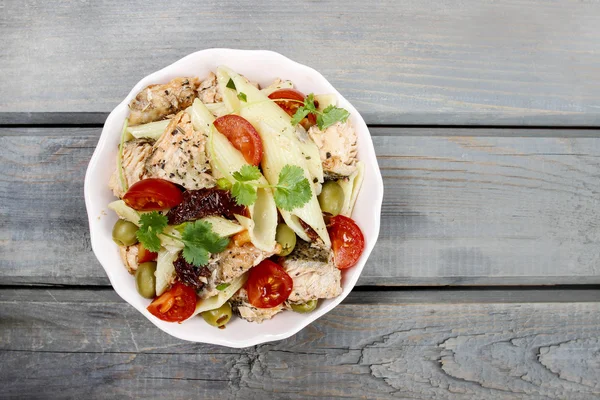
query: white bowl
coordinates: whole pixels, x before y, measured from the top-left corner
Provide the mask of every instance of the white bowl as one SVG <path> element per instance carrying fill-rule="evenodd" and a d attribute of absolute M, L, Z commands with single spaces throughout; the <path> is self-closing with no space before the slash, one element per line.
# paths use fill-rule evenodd
<path fill-rule="evenodd" d="M 91 242 L 94 253 L 104 268 L 115 291 L 160 329 L 173 336 L 186 340 L 240 348 L 283 339 L 291 336 L 338 305 L 350 292 L 357 281 L 378 238 L 383 190 L 382 180 L 369 131 L 363 119 L 354 107 L 319 73 L 313 69 L 295 62 L 275 52 L 226 49 L 207 49 L 189 55 L 139 81 L 124 100 L 111 112 L 106 121 L 100 138 L 87 170 L 85 180 L 85 200 L 89 219 Z M 339 105 L 351 112 L 351 119 L 358 135 L 358 158 L 365 163 L 365 178 L 352 216 L 362 230 L 366 240 L 365 249 L 357 265 L 343 272 L 343 293 L 336 298 L 322 301 L 314 312 L 307 314 L 284 312 L 260 324 L 246 322 L 240 318 L 233 318 L 224 330 L 217 329 L 205 323 L 202 318 L 194 318 L 181 324 L 164 322 L 151 315 L 146 309 L 150 301 L 141 297 L 136 290 L 134 279 L 123 266 L 116 244 L 112 240 L 111 232 L 117 216 L 106 207 L 115 199 L 108 187 L 109 178 L 115 167 L 115 160 L 123 122 L 128 115 L 128 104 L 139 91 L 150 84 L 165 83 L 176 77 L 187 76 L 205 77 L 219 65 L 225 65 L 253 80 L 265 86 L 278 77 L 291 80 L 299 90 L 305 93 L 336 93 Z"/>

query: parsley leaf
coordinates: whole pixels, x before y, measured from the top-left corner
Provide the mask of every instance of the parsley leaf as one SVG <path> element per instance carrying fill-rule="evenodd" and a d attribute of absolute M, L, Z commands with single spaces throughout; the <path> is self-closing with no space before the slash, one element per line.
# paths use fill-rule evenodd
<path fill-rule="evenodd" d="M 231 89 L 236 90 L 236 88 L 235 84 L 231 78 L 230 78 L 227 84 L 226 85 L 227 88 Z"/>
<path fill-rule="evenodd" d="M 245 93 L 241 92 L 237 94 L 238 99 L 240 99 L 242 101 L 247 102 L 247 97 Z"/>
<path fill-rule="evenodd" d="M 222 291 L 226 289 L 226 288 L 230 286 L 230 283 L 222 283 L 216 286 L 216 288 L 217 290 Z"/>
<path fill-rule="evenodd" d="M 317 124 L 320 130 L 324 130 L 333 125 L 337 122 L 345 122 L 351 114 L 348 111 L 342 108 L 339 108 L 333 105 L 330 105 L 324 109 L 322 113 L 318 115 L 317 120 Z"/>
<path fill-rule="evenodd" d="M 233 173 L 233 178 L 239 181 L 244 182 L 257 180 L 261 177 L 261 173 L 257 166 L 244 165 L 240 170 Z"/>
<path fill-rule="evenodd" d="M 247 206 L 252 205 L 256 201 L 257 197 L 257 191 L 256 187 L 251 184 L 237 181 L 233 186 L 231 192 L 235 199 L 237 204 Z"/>
<path fill-rule="evenodd" d="M 229 239 L 225 237 L 221 237 L 214 232 L 210 223 L 198 220 L 187 224 L 183 232 L 181 241 L 184 243 L 183 255 L 186 261 L 194 265 L 199 266 L 207 264 L 209 260 L 209 253 L 218 253 L 223 251 L 229 243 Z"/>
<path fill-rule="evenodd" d="M 161 234 L 168 224 L 168 220 L 166 216 L 158 213 L 157 210 L 149 213 L 141 214 L 139 221 L 141 223 L 136 235 L 139 241 L 147 249 L 153 252 L 158 252 L 160 249 L 160 240 L 157 235 Z"/>
<path fill-rule="evenodd" d="M 296 126 L 310 113 L 316 113 L 318 112 L 315 106 L 314 101 L 314 96 L 311 92 L 304 100 L 304 104 L 297 109 L 291 121 L 292 126 Z"/>
<path fill-rule="evenodd" d="M 290 165 L 286 165 L 282 169 L 279 175 L 279 180 L 274 193 L 274 199 L 277 206 L 282 209 L 290 211 L 303 205 L 311 199 L 312 195 L 310 183 L 304 176 L 304 172 L 301 167 Z"/>

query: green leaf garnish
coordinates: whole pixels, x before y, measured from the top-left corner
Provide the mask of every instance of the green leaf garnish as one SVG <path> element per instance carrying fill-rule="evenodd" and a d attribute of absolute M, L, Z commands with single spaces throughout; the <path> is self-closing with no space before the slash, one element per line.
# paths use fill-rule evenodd
<path fill-rule="evenodd" d="M 227 88 L 231 89 L 236 90 L 236 87 L 234 81 L 230 78 L 227 84 L 226 85 Z"/>
<path fill-rule="evenodd" d="M 242 182 L 237 181 L 233 186 L 231 192 L 235 199 L 238 205 L 250 206 L 256 201 L 257 197 L 257 188 L 250 183 Z"/>
<path fill-rule="evenodd" d="M 277 206 L 282 209 L 289 211 L 302 206 L 310 200 L 312 196 L 311 187 L 309 181 L 305 178 L 303 169 L 297 166 L 289 165 L 285 165 L 282 169 L 279 175 L 279 180 L 274 192 L 274 199 Z"/>
<path fill-rule="evenodd" d="M 241 92 L 237 94 L 238 99 L 240 99 L 242 101 L 247 102 L 247 97 L 245 93 Z"/>
<path fill-rule="evenodd" d="M 298 125 L 308 114 L 313 113 L 318 113 L 314 103 L 314 96 L 311 92 L 304 100 L 304 104 L 297 109 L 291 121 L 292 126 Z"/>
<path fill-rule="evenodd" d="M 147 249 L 153 252 L 159 252 L 161 245 L 158 235 L 161 234 L 168 224 L 168 220 L 166 216 L 159 214 L 156 210 L 149 213 L 141 214 L 139 221 L 140 225 L 136 235 L 140 243 Z"/>
<path fill-rule="evenodd" d="M 297 166 L 291 165 L 286 165 L 281 170 L 279 176 L 279 182 L 275 185 L 265 185 L 274 189 L 274 199 L 277 206 L 282 209 L 289 211 L 302 206 L 311 200 L 312 194 L 310 182 L 305 178 L 303 169 Z M 238 204 L 248 206 L 254 204 L 257 198 L 257 187 L 266 187 L 255 182 L 262 176 L 257 166 L 244 165 L 240 170 L 233 173 L 232 176 L 236 181 L 233 186 L 232 190 L 232 194 Z"/>
<path fill-rule="evenodd" d="M 249 165 L 244 165 L 240 170 L 233 173 L 233 178 L 238 181 L 245 182 L 258 180 L 262 175 L 258 167 Z"/>
<path fill-rule="evenodd" d="M 317 115 L 317 126 L 322 130 L 326 129 L 338 122 L 345 122 L 351 114 L 347 110 L 331 105 L 327 107 L 322 111 L 317 110 L 314 104 L 314 96 L 311 92 L 304 100 L 304 104 L 298 108 L 291 120 L 292 127 L 297 125 L 310 113 Z"/>
<path fill-rule="evenodd" d="M 229 239 L 225 237 L 221 237 L 212 230 L 212 225 L 205 221 L 198 220 L 187 224 L 184 230 L 181 240 L 184 244 L 183 255 L 186 261 L 194 265 L 199 266 L 207 264 L 209 259 L 209 253 L 218 253 L 223 251 L 229 243 Z"/>
<path fill-rule="evenodd" d="M 345 122 L 351 114 L 348 111 L 342 108 L 339 108 L 333 105 L 330 105 L 324 109 L 322 113 L 318 115 L 317 120 L 317 124 L 320 130 L 324 130 L 338 122 Z"/>
<path fill-rule="evenodd" d="M 229 243 L 229 239 L 225 237 L 221 237 L 212 230 L 212 225 L 208 222 L 199 220 L 192 222 L 187 222 L 173 227 L 182 234 L 181 238 L 165 233 L 164 230 L 168 224 L 168 220 L 166 216 L 155 211 L 140 215 L 140 227 L 136 234 L 138 239 L 146 249 L 157 253 L 161 247 L 159 235 L 162 234 L 172 239 L 182 242 L 184 246 L 183 251 L 183 255 L 186 261 L 196 266 L 202 266 L 208 263 L 210 253 L 218 253 L 223 251 Z"/>
<path fill-rule="evenodd" d="M 226 289 L 226 288 L 230 286 L 230 283 L 222 283 L 216 286 L 216 288 L 217 290 L 222 291 Z"/>

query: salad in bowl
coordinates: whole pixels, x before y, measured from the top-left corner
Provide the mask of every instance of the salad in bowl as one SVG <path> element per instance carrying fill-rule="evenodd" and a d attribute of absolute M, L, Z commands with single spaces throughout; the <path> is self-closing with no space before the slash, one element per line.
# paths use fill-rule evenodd
<path fill-rule="evenodd" d="M 287 337 L 338 304 L 354 285 L 377 237 L 382 193 L 381 179 L 367 128 L 357 112 L 331 86 L 312 81 L 317 73 L 271 52 L 249 52 L 217 49 L 218 57 L 196 53 L 158 73 L 162 78 L 142 81 L 108 119 L 86 176 L 86 199 L 94 249 L 117 292 L 163 330 L 183 339 L 240 347 Z M 281 58 L 295 68 L 273 68 L 272 77 L 259 64 L 260 74 L 243 62 L 255 57 L 266 67 Z M 105 216 L 94 215 L 101 187 Z M 193 59 L 205 60 L 195 65 Z"/>

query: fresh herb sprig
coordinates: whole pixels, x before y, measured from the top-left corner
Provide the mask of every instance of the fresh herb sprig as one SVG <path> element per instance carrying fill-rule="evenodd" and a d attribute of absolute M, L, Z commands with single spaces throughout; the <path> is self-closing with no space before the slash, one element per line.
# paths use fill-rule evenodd
<path fill-rule="evenodd" d="M 208 264 L 210 253 L 218 253 L 223 251 L 229 243 L 229 239 L 225 237 L 221 237 L 212 230 L 212 224 L 200 220 L 186 223 L 180 237 L 174 236 L 164 232 L 168 224 L 168 220 L 166 216 L 155 211 L 140 215 L 140 226 L 137 232 L 137 237 L 140 242 L 147 249 L 157 253 L 160 249 L 160 240 L 159 235 L 163 235 L 183 243 L 183 255 L 186 261 L 196 266 L 202 266 Z"/>
<path fill-rule="evenodd" d="M 317 115 L 317 119 L 316 122 L 318 127 L 322 130 L 326 129 L 337 122 L 345 122 L 348 118 L 350 114 L 347 110 L 331 105 L 327 107 L 322 111 L 317 110 L 314 101 L 314 94 L 310 93 L 304 100 L 304 103 L 296 111 L 291 121 L 292 126 L 296 126 L 306 117 L 311 113 Z"/>
<path fill-rule="evenodd" d="M 277 185 L 264 185 L 257 182 L 262 175 L 258 167 L 249 165 L 243 166 L 240 170 L 233 173 L 232 176 L 235 181 L 231 189 L 232 194 L 238 204 L 248 206 L 254 204 L 257 198 L 257 188 L 269 187 L 274 189 L 274 199 L 277 207 L 287 211 L 291 211 L 306 204 L 312 197 L 311 185 L 304 175 L 303 168 L 289 164 L 284 166 L 280 172 Z"/>

